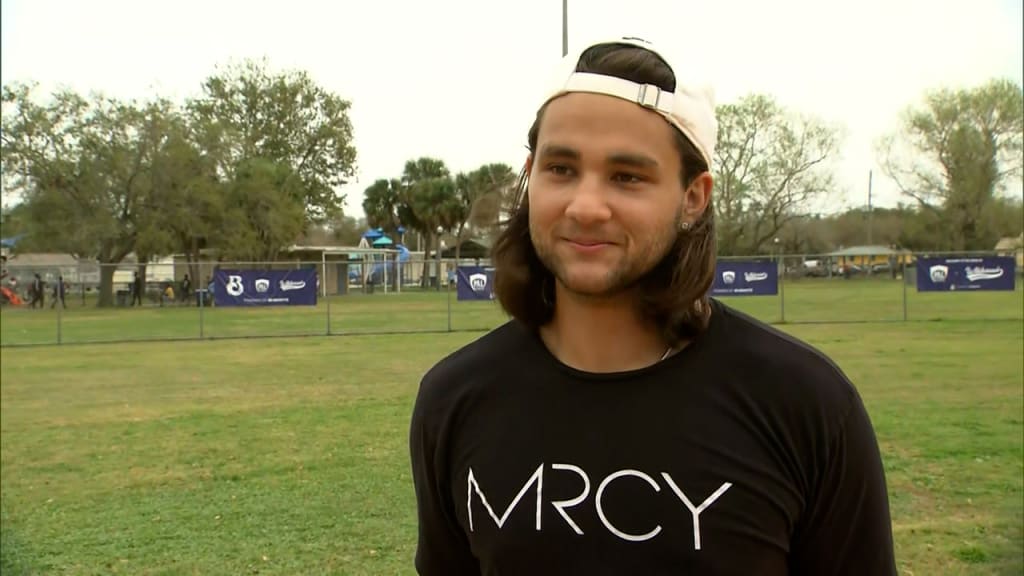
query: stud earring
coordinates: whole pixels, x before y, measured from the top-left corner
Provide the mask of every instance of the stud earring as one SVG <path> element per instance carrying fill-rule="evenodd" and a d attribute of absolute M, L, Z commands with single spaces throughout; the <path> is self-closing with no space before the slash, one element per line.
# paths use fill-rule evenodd
<path fill-rule="evenodd" d="M 691 227 L 691 223 L 687 221 L 684 221 L 680 223 L 680 230 L 684 232 L 685 232 L 689 231 Z"/>

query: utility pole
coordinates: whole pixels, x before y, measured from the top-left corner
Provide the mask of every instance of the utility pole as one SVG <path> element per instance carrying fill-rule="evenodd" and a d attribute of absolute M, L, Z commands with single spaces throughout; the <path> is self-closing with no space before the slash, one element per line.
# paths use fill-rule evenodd
<path fill-rule="evenodd" d="M 568 15 L 567 4 L 568 0 L 562 0 L 562 55 L 563 57 L 567 56 L 568 50 Z"/>

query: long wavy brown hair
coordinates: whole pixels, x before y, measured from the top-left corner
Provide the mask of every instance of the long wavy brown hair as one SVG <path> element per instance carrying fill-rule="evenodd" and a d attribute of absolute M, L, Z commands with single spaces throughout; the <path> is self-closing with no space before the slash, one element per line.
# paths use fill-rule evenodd
<path fill-rule="evenodd" d="M 708 324 L 708 293 L 712 285 L 715 268 L 714 206 L 710 201 L 704 212 L 688 231 L 681 230 L 665 257 L 637 282 L 639 298 L 637 303 L 642 317 L 657 325 L 666 341 L 673 345 L 678 345 L 703 331 Z M 492 257 L 495 268 L 495 294 L 504 311 L 534 331 L 554 318 L 554 276 L 540 261 L 530 237 L 529 224 L 528 175 L 524 169 L 518 181 L 514 214 L 492 248 Z M 620 44 L 602 44 L 584 51 L 575 71 L 603 74 L 654 85 L 671 93 L 676 89 L 676 78 L 670 66 L 655 53 L 632 45 Z M 691 141 L 677 130 L 673 129 L 682 167 L 681 179 L 684 190 L 701 174 L 709 170 L 707 164 Z M 532 155 L 536 148 L 539 129 L 547 105 L 539 111 L 528 133 L 528 147 Z"/>

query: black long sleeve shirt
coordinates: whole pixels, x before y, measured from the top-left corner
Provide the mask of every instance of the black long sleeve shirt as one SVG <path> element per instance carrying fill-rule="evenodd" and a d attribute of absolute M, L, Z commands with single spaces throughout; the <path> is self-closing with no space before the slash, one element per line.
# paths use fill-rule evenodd
<path fill-rule="evenodd" d="M 410 443 L 420 528 L 415 566 L 422 575 L 664 574 L 811 575 L 896 575 L 886 484 L 879 450 L 869 417 L 853 385 L 827 357 L 805 344 L 715 301 L 709 329 L 680 353 L 650 367 L 623 373 L 591 375 L 558 363 L 535 335 L 512 321 L 442 360 L 424 376 L 412 417 Z"/>

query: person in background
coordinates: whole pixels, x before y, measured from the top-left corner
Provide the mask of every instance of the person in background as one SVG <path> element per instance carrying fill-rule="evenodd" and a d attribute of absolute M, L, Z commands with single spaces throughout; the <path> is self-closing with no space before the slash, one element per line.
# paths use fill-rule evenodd
<path fill-rule="evenodd" d="M 161 295 L 160 306 L 163 307 L 164 303 L 173 304 L 175 301 L 175 294 L 172 282 L 168 282 L 165 287 Z"/>
<path fill-rule="evenodd" d="M 30 287 L 30 306 L 34 309 L 38 305 L 40 309 L 44 308 L 45 302 L 45 285 L 39 273 L 35 273 L 34 276 L 33 281 Z"/>
<path fill-rule="evenodd" d="M 185 273 L 181 284 L 181 298 L 182 302 L 188 302 L 190 298 L 192 285 L 191 280 L 188 273 Z"/>
<path fill-rule="evenodd" d="M 65 295 L 66 289 L 66 285 L 61 274 L 59 276 L 53 288 L 51 307 L 52 310 L 59 301 L 63 309 L 66 309 Z"/>
<path fill-rule="evenodd" d="M 134 306 L 137 301 L 139 306 L 142 306 L 142 296 L 145 286 L 143 277 L 139 275 L 138 271 L 135 271 L 132 286 L 132 295 L 131 306 Z"/>

